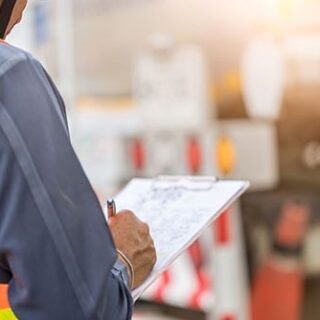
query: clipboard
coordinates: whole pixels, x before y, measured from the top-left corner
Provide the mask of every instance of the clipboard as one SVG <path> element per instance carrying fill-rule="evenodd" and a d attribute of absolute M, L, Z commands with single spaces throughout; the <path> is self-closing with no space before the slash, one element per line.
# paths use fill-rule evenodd
<path fill-rule="evenodd" d="M 196 240 L 209 225 L 237 199 L 247 190 L 250 185 L 248 181 L 234 181 L 220 180 L 216 177 L 198 176 L 193 177 L 185 176 L 161 176 L 154 179 L 142 179 L 138 178 L 131 180 L 128 184 L 115 198 L 118 210 L 130 209 L 143 221 L 149 225 L 151 234 L 154 240 L 158 258 L 157 262 L 152 272 L 142 285 L 132 291 L 132 296 L 135 302 L 144 292 L 176 259 L 185 250 Z"/>

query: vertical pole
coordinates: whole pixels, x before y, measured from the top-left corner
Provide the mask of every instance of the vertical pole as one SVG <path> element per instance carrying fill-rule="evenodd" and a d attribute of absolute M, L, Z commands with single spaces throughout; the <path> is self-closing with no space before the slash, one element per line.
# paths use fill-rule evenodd
<path fill-rule="evenodd" d="M 75 102 L 75 67 L 74 62 L 75 58 L 74 37 L 74 27 L 73 4 L 73 0 L 55 0 L 56 26 L 55 25 L 56 34 L 56 44 L 57 52 L 56 50 L 57 63 L 58 79 L 59 89 L 60 89 L 67 106 L 71 111 L 73 109 Z"/>
<path fill-rule="evenodd" d="M 244 256 L 243 239 L 240 208 L 239 204 L 235 204 L 228 210 L 222 214 L 218 220 L 214 223 L 213 230 L 213 248 L 211 254 L 211 262 L 213 278 L 213 285 L 216 303 L 215 309 L 211 317 L 216 320 L 249 320 L 248 303 L 248 289 L 247 282 L 246 265 Z"/>

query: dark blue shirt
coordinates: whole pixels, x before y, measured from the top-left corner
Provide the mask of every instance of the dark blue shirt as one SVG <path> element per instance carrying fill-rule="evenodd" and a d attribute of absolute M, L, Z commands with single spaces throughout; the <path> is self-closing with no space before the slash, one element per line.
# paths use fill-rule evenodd
<path fill-rule="evenodd" d="M 132 298 L 119 268 L 114 269 L 117 257 L 113 241 L 98 201 L 70 143 L 64 106 L 61 98 L 52 82 L 40 64 L 28 54 L 14 47 L 0 44 L 0 283 L 8 283 L 10 304 L 17 317 L 22 320 L 92 319 L 114 320 L 131 319 L 132 307 Z"/>

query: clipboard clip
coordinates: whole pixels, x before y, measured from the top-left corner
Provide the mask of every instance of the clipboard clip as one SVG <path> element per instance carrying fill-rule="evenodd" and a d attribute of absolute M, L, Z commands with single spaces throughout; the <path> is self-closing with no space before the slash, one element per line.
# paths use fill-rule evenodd
<path fill-rule="evenodd" d="M 162 176 L 157 177 L 154 181 L 152 188 L 155 190 L 163 190 L 178 189 L 182 189 L 188 191 L 208 191 L 212 189 L 215 183 L 219 181 L 217 177 L 203 176 Z"/>
<path fill-rule="evenodd" d="M 191 182 L 218 182 L 219 180 L 219 178 L 215 176 L 199 176 L 179 175 L 159 175 L 156 179 L 157 181 L 161 181 L 176 182 L 183 180 L 187 180 Z"/>

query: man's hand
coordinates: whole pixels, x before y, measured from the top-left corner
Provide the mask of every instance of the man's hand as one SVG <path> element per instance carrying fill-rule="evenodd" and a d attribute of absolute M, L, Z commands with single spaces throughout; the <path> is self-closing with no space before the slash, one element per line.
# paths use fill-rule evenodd
<path fill-rule="evenodd" d="M 132 264 L 134 271 L 134 281 L 132 289 L 137 287 L 144 282 L 144 281 L 150 273 L 156 262 L 156 253 L 153 240 L 150 235 L 150 231 L 148 225 L 139 220 L 131 211 L 121 211 L 116 216 L 109 218 L 109 225 L 116 247 L 125 254 Z"/>

